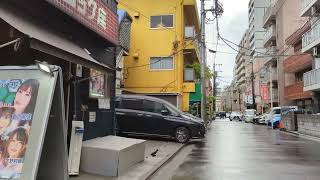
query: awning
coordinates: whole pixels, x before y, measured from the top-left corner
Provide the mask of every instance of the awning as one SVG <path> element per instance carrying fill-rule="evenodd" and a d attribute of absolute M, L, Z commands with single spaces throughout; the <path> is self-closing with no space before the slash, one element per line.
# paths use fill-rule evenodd
<path fill-rule="evenodd" d="M 32 48 L 51 55 L 59 58 L 64 59 L 73 63 L 82 65 L 91 68 L 106 72 L 107 71 L 116 70 L 96 60 L 89 55 L 85 50 L 75 43 L 67 39 L 60 35 L 56 32 L 53 32 L 43 24 L 35 22 L 31 17 L 8 5 L 4 3 L 0 3 L 0 18 L 2 19 L 19 31 L 24 34 L 28 35 L 30 38 L 30 44 Z"/>

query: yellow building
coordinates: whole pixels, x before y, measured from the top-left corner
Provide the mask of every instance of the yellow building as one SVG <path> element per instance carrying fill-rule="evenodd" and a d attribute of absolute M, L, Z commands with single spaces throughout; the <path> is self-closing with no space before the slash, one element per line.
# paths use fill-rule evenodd
<path fill-rule="evenodd" d="M 200 62 L 198 41 L 200 32 L 200 26 L 196 0 L 119 0 L 119 9 L 123 9 L 127 11 L 133 19 L 131 30 L 131 44 L 129 56 L 124 59 L 124 88 L 127 92 L 153 96 L 167 100 L 184 111 L 189 111 L 189 93 L 195 91 L 195 82 L 185 80 L 185 69 L 186 65 Z"/>

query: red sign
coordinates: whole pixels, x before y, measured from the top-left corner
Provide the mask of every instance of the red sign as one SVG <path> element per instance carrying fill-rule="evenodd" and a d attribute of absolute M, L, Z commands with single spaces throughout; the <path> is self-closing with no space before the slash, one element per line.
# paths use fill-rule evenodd
<path fill-rule="evenodd" d="M 112 11 L 102 0 L 46 0 L 52 4 L 65 13 L 72 17 L 79 22 L 92 30 L 104 38 L 113 43 L 116 44 L 118 43 L 118 17 L 117 13 Z"/>
<path fill-rule="evenodd" d="M 261 93 L 262 99 L 263 101 L 267 101 L 269 98 L 269 90 L 268 85 L 264 84 L 262 84 L 261 87 Z"/>

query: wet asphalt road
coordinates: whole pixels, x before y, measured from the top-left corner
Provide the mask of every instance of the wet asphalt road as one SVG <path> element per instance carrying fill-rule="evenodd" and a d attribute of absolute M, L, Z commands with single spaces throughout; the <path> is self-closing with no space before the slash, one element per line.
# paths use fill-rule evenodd
<path fill-rule="evenodd" d="M 178 180 L 320 180 L 320 142 L 303 139 L 295 136 L 266 128 L 266 126 L 249 124 L 238 122 L 232 122 L 225 120 L 216 120 L 213 124 L 205 139 L 201 141 L 195 141 L 189 145 L 157 173 L 152 179 L 155 180 L 163 180 L 167 179 Z"/>

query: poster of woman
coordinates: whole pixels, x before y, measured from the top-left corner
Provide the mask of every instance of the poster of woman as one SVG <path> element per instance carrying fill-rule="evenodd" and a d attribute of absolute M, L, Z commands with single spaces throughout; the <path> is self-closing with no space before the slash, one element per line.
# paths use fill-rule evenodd
<path fill-rule="evenodd" d="M 90 79 L 90 84 L 89 93 L 90 97 L 95 98 L 100 98 L 104 97 L 104 87 L 105 83 L 104 74 L 99 71 L 92 69 L 91 69 L 90 73 L 91 81 Z"/>
<path fill-rule="evenodd" d="M 35 107 L 38 94 L 39 85 L 39 81 L 35 79 L 22 79 L 16 80 L 0 80 L 0 149 L 0 178 L 6 178 L 15 179 L 20 178 L 23 166 L 25 153 L 27 148 L 29 136 L 31 128 L 33 115 Z"/>

